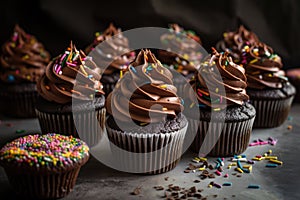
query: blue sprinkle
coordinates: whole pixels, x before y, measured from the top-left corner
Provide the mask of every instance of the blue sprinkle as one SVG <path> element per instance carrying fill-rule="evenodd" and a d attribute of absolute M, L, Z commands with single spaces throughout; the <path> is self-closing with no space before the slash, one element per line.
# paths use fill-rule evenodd
<path fill-rule="evenodd" d="M 223 183 L 223 186 L 232 186 L 232 183 L 230 182 L 227 182 Z"/>
<path fill-rule="evenodd" d="M 266 167 L 271 168 L 275 168 L 279 165 L 277 164 L 267 164 Z"/>
<path fill-rule="evenodd" d="M 12 75 L 8 75 L 7 80 L 9 81 L 7 82 L 11 82 L 15 81 L 15 77 Z"/>
<path fill-rule="evenodd" d="M 246 158 L 246 155 L 243 154 L 242 156 L 241 154 L 242 158 Z"/>
<path fill-rule="evenodd" d="M 240 162 L 240 160 L 237 160 L 237 166 L 243 170 L 244 170 Z"/>
<path fill-rule="evenodd" d="M 260 185 L 251 184 L 247 186 L 249 187 L 247 188 L 255 189 L 259 189 L 260 187 Z"/>
<path fill-rule="evenodd" d="M 132 66 L 128 67 L 135 73 L 137 73 L 136 69 Z"/>
<path fill-rule="evenodd" d="M 92 78 L 94 76 L 92 75 L 88 75 L 88 78 Z"/>
<path fill-rule="evenodd" d="M 222 159 L 220 157 L 219 159 L 218 157 L 217 162 L 221 164 L 222 163 Z"/>
<path fill-rule="evenodd" d="M 244 173 L 250 173 L 250 170 L 248 169 L 242 168 L 244 169 L 242 169 Z"/>
<path fill-rule="evenodd" d="M 206 106 L 203 104 L 198 104 L 198 107 L 203 108 Z"/>
<path fill-rule="evenodd" d="M 183 105 L 184 105 L 185 102 L 184 101 L 182 98 L 180 98 L 182 106 Z"/>

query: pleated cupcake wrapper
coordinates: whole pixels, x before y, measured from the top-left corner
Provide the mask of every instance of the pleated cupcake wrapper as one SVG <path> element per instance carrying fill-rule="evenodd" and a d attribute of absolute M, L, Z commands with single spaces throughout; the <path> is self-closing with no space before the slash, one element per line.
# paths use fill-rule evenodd
<path fill-rule="evenodd" d="M 9 181 L 17 195 L 25 197 L 35 198 L 42 199 L 52 199 L 61 198 L 68 195 L 72 190 L 76 182 L 81 166 L 79 166 L 72 170 L 64 172 L 56 173 L 44 174 L 40 173 L 30 173 L 26 172 L 22 173 L 17 173 L 13 170 L 8 170 L 10 169 L 5 168 L 6 173 L 8 177 Z"/>
<path fill-rule="evenodd" d="M 163 173 L 169 171 L 175 167 L 180 159 L 182 153 L 183 143 L 185 135 L 187 129 L 187 125 L 179 131 L 168 133 L 154 134 L 132 133 L 128 133 L 112 129 L 107 126 L 107 132 L 110 142 L 112 142 L 111 147 L 112 153 L 117 162 L 118 162 L 124 171 L 135 173 L 150 174 L 156 174 Z"/>
<path fill-rule="evenodd" d="M 105 126 L 105 121 L 106 109 L 102 108 L 94 111 L 75 112 L 74 118 L 72 113 L 61 113 L 63 114 L 41 112 L 37 110 L 36 111 L 40 126 L 43 134 L 52 133 L 56 133 L 64 135 L 71 135 L 77 137 L 81 139 L 86 142 L 89 147 L 93 147 L 99 143 L 103 134 Z"/>
<path fill-rule="evenodd" d="M 33 92 L 12 93 L 4 93 L 0 92 L 0 96 L 2 105 L 1 106 L 4 113 L 8 115 L 13 117 L 26 118 L 31 118 L 36 117 L 35 108 L 36 102 L 38 97 L 38 93 L 35 91 L 31 91 Z"/>
<path fill-rule="evenodd" d="M 290 111 L 294 96 L 290 97 L 286 99 L 276 100 L 258 100 L 254 99 L 250 100 L 250 103 L 255 107 L 256 111 L 256 118 L 254 122 L 254 128 L 270 128 L 277 127 L 284 123 L 284 122 L 287 118 Z"/>
<path fill-rule="evenodd" d="M 248 146 L 253 125 L 255 117 L 248 120 L 237 122 L 223 122 L 225 123 L 217 122 L 201 121 L 188 118 L 189 124 L 188 133 L 197 133 L 191 146 L 191 150 L 198 154 L 201 148 L 205 152 L 200 152 L 200 154 L 207 154 L 207 152 L 209 156 L 222 156 L 226 157 L 240 154 L 246 150 Z M 210 145 L 215 143 L 214 147 Z"/>

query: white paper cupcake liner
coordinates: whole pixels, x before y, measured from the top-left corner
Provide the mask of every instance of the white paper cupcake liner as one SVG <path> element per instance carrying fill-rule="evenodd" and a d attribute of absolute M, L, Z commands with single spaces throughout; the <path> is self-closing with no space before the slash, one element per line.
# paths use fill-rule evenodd
<path fill-rule="evenodd" d="M 256 111 L 256 118 L 254 122 L 254 128 L 270 128 L 277 127 L 284 123 L 288 116 L 294 96 L 290 97 L 286 99 L 274 100 L 258 100 L 254 99 L 250 100 L 250 103 L 255 107 Z"/>
<path fill-rule="evenodd" d="M 111 143 L 111 149 L 114 156 L 120 164 L 124 171 L 135 173 L 156 174 L 167 172 L 175 167 L 180 159 L 182 152 L 183 143 L 185 135 L 187 129 L 187 125 L 179 131 L 168 133 L 155 134 L 147 133 L 129 133 L 116 130 L 106 126 L 107 132 L 108 137 Z"/>
<path fill-rule="evenodd" d="M 202 154 L 208 153 L 209 156 L 220 156 L 224 157 L 231 156 L 240 154 L 246 150 L 248 146 L 253 125 L 255 117 L 248 120 L 236 122 L 223 122 L 225 123 L 217 122 L 201 121 L 188 118 L 189 124 L 188 132 L 197 132 L 196 136 L 191 146 L 192 151 L 198 153 L 200 148 L 207 152 L 200 152 Z M 210 146 L 211 144 L 215 144 L 214 146 Z M 209 135 L 206 134 L 209 133 Z M 209 148 L 212 147 L 212 149 Z"/>
<path fill-rule="evenodd" d="M 36 112 L 42 132 L 43 134 L 52 133 L 56 133 L 64 135 L 71 135 L 76 137 L 80 137 L 80 139 L 86 142 L 89 147 L 95 146 L 100 142 L 105 126 L 105 121 L 106 109 L 102 108 L 94 111 L 75 112 L 74 118 L 72 113 L 51 113 L 41 112 L 36 109 Z"/>

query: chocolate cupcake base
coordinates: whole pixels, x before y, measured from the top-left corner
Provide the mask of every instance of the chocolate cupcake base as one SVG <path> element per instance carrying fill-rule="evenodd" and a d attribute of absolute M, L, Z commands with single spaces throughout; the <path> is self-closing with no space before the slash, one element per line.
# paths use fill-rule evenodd
<path fill-rule="evenodd" d="M 191 118 L 187 116 L 189 123 L 188 134 L 197 133 L 195 137 L 191 146 L 191 150 L 197 153 L 204 154 L 206 153 L 210 156 L 218 157 L 219 156 L 225 157 L 232 156 L 236 154 L 240 154 L 246 150 L 248 146 L 250 138 L 255 117 L 255 110 L 253 106 L 247 103 L 245 105 L 237 108 L 228 108 L 224 114 L 220 113 L 215 120 L 211 119 L 211 115 L 210 111 L 200 111 L 200 120 Z M 198 152 L 203 149 L 206 152 Z M 220 121 L 221 117 L 223 120 Z"/>
<path fill-rule="evenodd" d="M 164 133 L 148 133 L 126 132 L 114 129 L 109 127 L 109 125 L 106 126 L 107 132 L 108 137 L 111 143 L 111 148 L 113 156 L 115 157 L 118 163 L 120 163 L 121 167 L 125 171 L 133 173 L 150 174 L 156 174 L 163 173 L 169 171 L 174 168 L 177 164 L 182 154 L 183 143 L 188 124 L 186 121 L 185 126 L 176 131 Z"/>
<path fill-rule="evenodd" d="M 247 92 L 250 98 L 250 102 L 255 108 L 257 113 L 256 118 L 254 122 L 254 128 L 270 128 L 277 127 L 284 123 L 288 116 L 296 91 L 295 87 L 289 83 L 285 83 L 281 89 L 271 89 L 262 91 L 258 90 L 254 90 L 248 89 Z"/>
<path fill-rule="evenodd" d="M 36 103 L 38 98 L 38 94 L 36 90 L 36 85 L 32 83 L 28 83 L 26 84 L 13 85 L 7 84 L 0 85 L 0 90 L 1 112 L 2 112 L 7 115 L 12 117 L 23 118 L 32 118 L 36 117 L 35 108 Z"/>
<path fill-rule="evenodd" d="M 6 173 L 9 181 L 14 190 L 18 196 L 22 197 L 38 199 L 56 199 L 64 197 L 68 195 L 73 189 L 76 183 L 77 178 L 82 165 L 86 163 L 89 157 L 86 157 L 79 163 L 67 170 L 62 170 L 50 169 L 37 171 L 25 169 L 21 170 L 17 167 L 11 166 L 8 163 L 4 168 Z"/>

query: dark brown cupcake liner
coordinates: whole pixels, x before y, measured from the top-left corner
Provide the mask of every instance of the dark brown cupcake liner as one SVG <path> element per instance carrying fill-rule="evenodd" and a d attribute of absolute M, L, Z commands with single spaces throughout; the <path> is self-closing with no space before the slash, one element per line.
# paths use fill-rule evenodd
<path fill-rule="evenodd" d="M 32 92 L 27 91 L 29 92 L 16 93 L 18 92 L 12 93 L 8 93 L 0 92 L 1 104 L 2 110 L 6 115 L 19 118 L 32 118 L 36 117 L 35 108 L 36 103 L 38 98 L 38 94 L 37 91 L 30 91 Z"/>
<path fill-rule="evenodd" d="M 147 133 L 131 133 L 115 130 L 107 126 L 106 128 L 108 137 L 111 143 L 111 149 L 113 155 L 124 171 L 135 173 L 150 174 L 158 174 L 166 172 L 176 167 L 177 163 L 178 163 L 183 152 L 182 151 L 185 134 L 187 129 L 187 125 L 178 131 L 167 133 L 155 134 Z"/>
<path fill-rule="evenodd" d="M 9 168 L 5 168 L 5 171 L 8 177 L 8 179 L 14 190 L 18 196 L 22 196 L 26 197 L 42 199 L 52 199 L 61 198 L 67 196 L 72 190 L 76 182 L 81 166 L 65 172 L 49 173 L 29 173 L 24 171 L 24 173 L 18 173 L 14 170 L 10 170 Z"/>
<path fill-rule="evenodd" d="M 290 111 L 294 96 L 290 97 L 286 99 L 274 100 L 259 100 L 253 99 L 249 102 L 255 107 L 256 111 L 256 118 L 254 122 L 254 128 L 270 128 L 277 127 L 284 123 L 284 122 L 287 118 Z"/>
<path fill-rule="evenodd" d="M 99 143 L 103 134 L 105 126 L 105 121 L 106 109 L 102 107 L 101 109 L 92 111 L 88 111 L 76 112 L 76 114 L 68 113 L 51 113 L 41 112 L 36 109 L 36 112 L 42 132 L 43 134 L 52 133 L 56 133 L 64 135 L 71 135 L 75 137 L 80 137 L 80 139 L 86 142 L 89 147 L 93 147 Z"/>
<path fill-rule="evenodd" d="M 232 122 L 219 122 L 201 121 L 188 118 L 189 124 L 188 132 L 197 132 L 196 136 L 191 146 L 191 150 L 194 152 L 199 153 L 200 147 L 206 151 L 200 153 L 208 153 L 209 156 L 219 157 L 226 157 L 241 154 L 247 149 L 249 142 L 255 117 L 249 119 L 244 121 Z M 216 142 L 210 151 L 210 144 L 214 143 L 215 140 Z M 209 135 L 206 134 L 209 133 Z"/>

